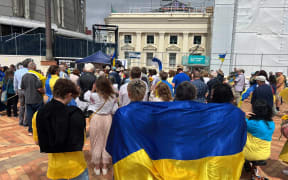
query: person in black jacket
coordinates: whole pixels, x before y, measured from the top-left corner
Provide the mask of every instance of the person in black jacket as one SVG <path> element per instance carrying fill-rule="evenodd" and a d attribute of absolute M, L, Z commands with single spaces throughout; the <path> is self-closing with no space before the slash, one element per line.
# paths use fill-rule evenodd
<path fill-rule="evenodd" d="M 41 153 L 48 153 L 48 168 L 47 177 L 50 179 L 89 179 L 88 174 L 87 165 L 84 157 L 83 148 L 84 144 L 86 123 L 84 115 L 80 109 L 74 106 L 67 106 L 71 100 L 79 94 L 76 86 L 72 81 L 65 79 L 58 79 L 55 84 L 53 92 L 53 99 L 41 108 L 34 116 L 32 124 L 33 126 L 33 137 L 35 142 L 39 145 Z"/>
<path fill-rule="evenodd" d="M 212 79 L 207 83 L 208 89 L 209 90 L 208 93 L 207 101 L 210 102 L 211 102 L 211 93 L 214 86 L 218 84 L 223 84 L 224 76 L 223 72 L 220 70 L 217 71 L 217 76 Z"/>
<path fill-rule="evenodd" d="M 95 69 L 94 65 L 90 63 L 86 64 L 85 64 L 84 68 L 84 72 L 80 77 L 78 80 L 78 84 L 81 90 L 80 97 L 78 98 L 82 101 L 85 101 L 83 95 L 84 97 L 85 92 L 89 91 L 87 90 L 92 90 L 93 84 L 94 84 L 96 80 L 96 76 L 94 75 Z"/>

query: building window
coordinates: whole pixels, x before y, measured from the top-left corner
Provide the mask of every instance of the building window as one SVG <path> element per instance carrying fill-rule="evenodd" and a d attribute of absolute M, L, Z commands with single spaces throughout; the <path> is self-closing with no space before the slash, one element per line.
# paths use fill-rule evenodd
<path fill-rule="evenodd" d="M 172 35 L 171 37 L 170 35 L 170 44 L 177 44 L 178 37 L 176 35 Z"/>
<path fill-rule="evenodd" d="M 146 53 L 146 66 L 152 66 L 153 53 Z"/>
<path fill-rule="evenodd" d="M 175 67 L 176 65 L 176 53 L 169 53 L 169 67 Z"/>
<path fill-rule="evenodd" d="M 154 35 L 147 35 L 147 44 L 154 44 Z"/>
<path fill-rule="evenodd" d="M 130 35 L 124 35 L 124 40 L 125 44 L 131 44 L 132 42 L 132 36 Z"/>
<path fill-rule="evenodd" d="M 200 36 L 194 36 L 194 44 L 196 44 L 200 45 L 202 40 L 202 37 Z"/>

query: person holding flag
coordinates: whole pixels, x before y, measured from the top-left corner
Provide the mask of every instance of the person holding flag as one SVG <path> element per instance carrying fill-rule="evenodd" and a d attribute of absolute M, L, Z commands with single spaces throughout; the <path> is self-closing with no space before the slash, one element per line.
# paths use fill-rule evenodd
<path fill-rule="evenodd" d="M 245 113 L 230 103 L 212 104 L 206 104 L 189 101 L 161 102 L 140 102 L 145 94 L 145 84 L 139 80 L 133 81 L 128 84 L 128 94 L 132 102 L 126 106 L 119 109 L 114 115 L 106 149 L 112 156 L 114 175 L 114 180 L 122 180 L 131 179 L 135 180 L 150 179 L 171 179 L 175 180 L 186 179 L 204 180 L 219 179 L 228 179 L 235 180 L 240 178 L 244 161 L 244 155 L 243 150 L 246 143 L 247 129 L 245 119 Z M 192 85 L 188 82 L 184 82 L 177 87 L 179 88 L 186 83 Z"/>

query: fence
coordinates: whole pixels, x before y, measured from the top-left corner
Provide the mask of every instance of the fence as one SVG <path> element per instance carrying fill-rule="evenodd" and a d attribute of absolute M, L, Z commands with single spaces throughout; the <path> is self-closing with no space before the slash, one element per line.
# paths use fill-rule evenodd
<path fill-rule="evenodd" d="M 283 73 L 287 75 L 288 73 L 288 54 L 270 54 L 266 53 L 260 54 L 254 53 L 256 54 L 240 53 L 235 53 L 232 59 L 230 54 L 227 54 L 224 62 L 221 69 L 225 72 L 225 74 L 230 72 L 234 70 L 234 68 L 241 68 L 245 70 L 247 75 L 247 73 L 252 73 L 256 71 L 263 70 L 270 72 L 283 71 Z M 221 67 L 221 62 L 218 57 L 219 54 L 212 54 L 210 65 L 210 69 L 215 69 L 213 70 L 219 69 L 220 65 Z"/>
<path fill-rule="evenodd" d="M 140 59 L 130 59 L 125 53 L 121 56 L 121 52 L 120 55 L 121 58 L 128 60 L 128 66 L 140 66 L 155 67 L 156 65 L 151 61 L 153 57 L 157 57 L 161 60 L 164 69 L 174 69 L 179 64 L 190 67 L 199 67 L 204 68 L 208 70 L 216 70 L 220 68 L 224 71 L 225 74 L 228 74 L 236 68 L 243 68 L 247 72 L 246 74 L 261 70 L 264 70 L 268 72 L 275 72 L 281 70 L 286 74 L 288 74 L 288 54 L 239 54 L 241 53 L 234 54 L 233 60 L 231 60 L 230 54 L 227 54 L 224 63 L 222 64 L 218 57 L 219 53 L 206 56 L 199 55 L 195 55 L 191 57 L 190 53 L 174 52 L 158 52 L 148 51 L 146 52 L 141 52 L 141 56 Z"/>
<path fill-rule="evenodd" d="M 0 54 L 11 55 L 33 55 L 46 56 L 46 43 L 45 34 L 40 33 L 38 34 L 30 34 L 20 35 L 15 33 L 11 35 L 5 36 L 0 36 Z M 62 36 L 58 35 L 54 35 L 53 44 L 53 57 L 85 57 L 90 55 L 97 51 L 101 50 L 106 53 L 109 48 L 114 48 L 116 44 L 108 43 L 95 43 L 91 40 L 78 39 L 74 38 L 69 38 Z"/>

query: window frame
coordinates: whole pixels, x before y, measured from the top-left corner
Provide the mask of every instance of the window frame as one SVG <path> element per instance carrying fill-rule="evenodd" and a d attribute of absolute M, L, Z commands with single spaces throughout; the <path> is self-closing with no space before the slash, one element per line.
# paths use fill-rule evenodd
<path fill-rule="evenodd" d="M 124 37 L 124 43 L 127 44 L 132 44 L 132 35 L 130 34 L 125 34 Z M 130 35 L 130 40 L 126 41 L 126 37 L 129 37 Z"/>
<path fill-rule="evenodd" d="M 155 44 L 155 36 L 150 34 L 151 35 L 147 35 L 146 38 L 146 44 Z M 153 37 L 153 42 L 149 42 L 149 38 L 147 37 Z"/>
<path fill-rule="evenodd" d="M 169 53 L 169 67 L 176 67 L 177 61 L 177 53 Z M 172 54 L 174 56 L 175 54 L 175 60 L 174 58 L 175 63 L 173 65 L 171 62 L 172 59 L 171 58 Z"/>
<path fill-rule="evenodd" d="M 171 44 L 177 45 L 178 44 L 178 35 L 170 35 L 169 43 L 171 45 Z M 176 37 L 176 43 L 175 42 L 172 42 L 172 39 L 171 39 L 172 37 Z M 175 40 L 174 40 L 175 41 Z M 171 42 L 172 42 L 172 43 Z"/>
<path fill-rule="evenodd" d="M 154 54 L 153 52 L 146 52 L 146 66 L 152 66 L 153 65 L 152 61 Z M 151 59 L 148 59 L 148 54 L 152 54 Z M 150 60 L 150 64 L 149 62 Z"/>
<path fill-rule="evenodd" d="M 202 36 L 201 35 L 198 35 L 194 36 L 193 40 L 193 44 L 200 45 L 202 44 Z M 196 36 L 197 38 L 200 37 L 200 43 L 198 42 L 199 40 L 197 42 L 196 40 Z"/>

